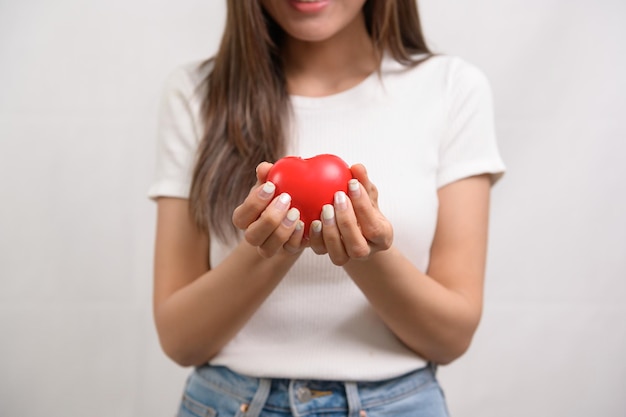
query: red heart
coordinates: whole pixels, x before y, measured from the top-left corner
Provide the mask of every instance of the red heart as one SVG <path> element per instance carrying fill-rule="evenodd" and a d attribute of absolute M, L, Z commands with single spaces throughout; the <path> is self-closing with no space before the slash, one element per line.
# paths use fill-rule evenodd
<path fill-rule="evenodd" d="M 308 159 L 292 156 L 282 158 L 275 163 L 268 173 L 267 179 L 276 185 L 276 196 L 286 191 L 292 198 L 291 206 L 300 210 L 300 219 L 305 223 L 304 236 L 308 236 L 308 230 L 312 221 L 320 218 L 323 205 L 333 203 L 334 195 L 337 191 L 348 192 L 348 181 L 353 178 L 348 164 L 337 156 L 329 154 L 322 154 Z"/>

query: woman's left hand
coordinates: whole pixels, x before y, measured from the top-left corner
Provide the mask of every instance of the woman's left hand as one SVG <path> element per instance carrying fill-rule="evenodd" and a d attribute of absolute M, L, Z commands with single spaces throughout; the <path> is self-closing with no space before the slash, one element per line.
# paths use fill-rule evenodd
<path fill-rule="evenodd" d="M 374 184 L 369 180 L 365 167 L 359 163 L 351 167 L 354 179 L 349 182 L 348 196 L 342 191 L 336 193 L 333 205 L 325 205 L 322 211 L 321 220 L 312 221 L 309 237 L 311 248 L 318 254 L 328 254 L 334 264 L 343 265 L 351 259 L 367 259 L 371 254 L 391 248 L 393 240 L 393 229 L 389 221 L 383 216 L 378 207 L 378 191 Z"/>

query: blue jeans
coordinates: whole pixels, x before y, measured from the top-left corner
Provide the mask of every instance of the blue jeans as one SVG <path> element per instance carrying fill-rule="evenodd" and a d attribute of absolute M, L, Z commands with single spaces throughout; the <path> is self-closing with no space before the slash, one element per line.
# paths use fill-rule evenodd
<path fill-rule="evenodd" d="M 443 393 L 435 376 L 436 367 L 431 365 L 397 378 L 373 382 L 349 382 L 253 378 L 238 374 L 224 367 L 215 367 L 207 365 L 196 369 L 189 377 L 177 417 L 212 417 L 216 416 L 255 417 L 315 416 L 336 417 L 447 417 L 448 413 Z"/>

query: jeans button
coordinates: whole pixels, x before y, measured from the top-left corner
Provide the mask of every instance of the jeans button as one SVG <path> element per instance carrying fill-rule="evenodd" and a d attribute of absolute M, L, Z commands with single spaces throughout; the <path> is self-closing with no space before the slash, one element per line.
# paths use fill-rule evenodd
<path fill-rule="evenodd" d="M 302 386 L 297 389 L 296 394 L 298 401 L 303 402 L 307 402 L 311 400 L 312 396 L 311 391 L 306 387 Z"/>

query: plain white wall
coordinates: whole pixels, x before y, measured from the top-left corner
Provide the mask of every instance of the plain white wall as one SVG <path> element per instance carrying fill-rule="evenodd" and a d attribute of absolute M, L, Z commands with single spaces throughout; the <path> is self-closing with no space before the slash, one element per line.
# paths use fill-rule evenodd
<path fill-rule="evenodd" d="M 156 111 L 164 78 L 176 65 L 210 56 L 219 42 L 225 10 L 223 1 L 177 0 L 84 2 L 80 0 L 0 2 L 0 416 L 172 416 L 188 371 L 173 364 L 161 353 L 152 323 L 150 307 L 154 206 L 145 196 L 153 173 Z M 498 137 L 509 172 L 493 191 L 493 207 L 484 319 L 468 354 L 439 372 L 454 416 L 626 416 L 626 281 L 626 199 L 622 182 L 626 179 L 626 129 L 622 121 L 626 107 L 626 3 L 620 0 L 476 0 L 420 0 L 425 31 L 434 50 L 459 55 L 481 67 L 491 79 L 495 97 Z"/>

